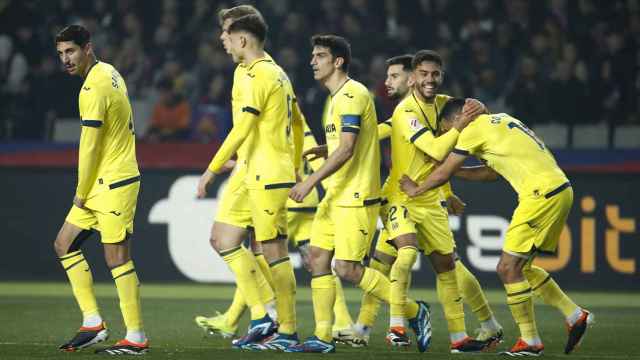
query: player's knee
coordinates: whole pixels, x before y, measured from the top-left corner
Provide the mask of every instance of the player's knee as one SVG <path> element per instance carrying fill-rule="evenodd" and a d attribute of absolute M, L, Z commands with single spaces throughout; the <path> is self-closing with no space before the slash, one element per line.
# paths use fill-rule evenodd
<path fill-rule="evenodd" d="M 504 282 L 510 282 L 512 281 L 508 281 L 515 276 L 517 271 L 517 269 L 516 264 L 508 261 L 505 261 L 501 259 L 498 263 L 496 269 L 498 275 L 503 281 Z"/>
<path fill-rule="evenodd" d="M 348 281 L 352 283 L 357 283 L 360 279 L 360 275 L 357 267 L 355 263 L 337 260 L 336 259 L 335 266 L 335 271 L 339 278 Z"/>
<path fill-rule="evenodd" d="M 67 253 L 69 246 L 68 242 L 67 242 L 62 239 L 61 238 L 59 233 L 53 244 L 54 248 L 54 250 L 59 258 L 63 256 Z"/>

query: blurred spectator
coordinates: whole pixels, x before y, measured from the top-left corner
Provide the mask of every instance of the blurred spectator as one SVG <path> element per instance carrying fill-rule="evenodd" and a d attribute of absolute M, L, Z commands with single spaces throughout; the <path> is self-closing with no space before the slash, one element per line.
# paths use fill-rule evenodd
<path fill-rule="evenodd" d="M 204 143 L 208 143 L 216 141 L 221 142 L 229 131 L 231 127 L 231 114 L 228 108 L 228 94 L 225 93 L 229 85 L 223 75 L 217 75 L 209 82 L 208 91 L 198 102 L 195 106 L 193 121 L 193 139 L 198 142 Z"/>
<path fill-rule="evenodd" d="M 380 60 L 395 54 L 410 53 L 422 48 L 436 49 L 447 61 L 444 90 L 455 96 L 475 96 L 502 111 L 507 106 L 528 121 L 572 121 L 620 123 L 639 122 L 640 70 L 640 1 L 554 0 L 541 1 L 515 0 L 391 0 L 377 1 L 355 0 L 322 0 L 315 2 L 284 0 L 253 0 L 252 4 L 262 11 L 270 27 L 267 50 L 287 72 L 293 83 L 307 117 L 314 120 L 320 118 L 326 93 L 318 88 L 309 70 L 310 36 L 316 33 L 333 33 L 345 36 L 351 41 L 354 60 L 352 75 L 368 84 L 372 92 L 381 93 L 379 74 Z M 220 46 L 217 10 L 245 2 L 236 0 L 217 3 L 206 0 L 165 0 L 154 2 L 127 0 L 0 1 L 0 70 L 0 131 L 3 138 L 25 139 L 41 136 L 43 124 L 55 113 L 56 117 L 77 116 L 77 91 L 82 79 L 59 77 L 51 72 L 52 38 L 62 26 L 79 22 L 93 33 L 92 41 L 99 59 L 114 64 L 125 77 L 131 98 L 152 103 L 154 88 L 162 79 L 168 79 L 176 93 L 196 110 L 219 84 L 224 84 L 221 99 L 218 94 L 214 103 L 229 106 L 230 81 L 234 66 Z M 60 104 L 51 112 L 51 104 L 39 99 L 51 91 L 50 81 L 55 81 L 55 96 Z M 224 133 L 224 126 L 214 124 L 203 133 Z M 574 109 L 576 99 L 583 99 L 581 108 Z M 561 102 L 556 95 L 565 93 L 567 100 Z M 200 128 L 194 123 L 201 117 L 194 114 L 193 130 Z M 581 92 L 571 92 L 579 84 Z M 584 115 L 566 117 L 568 113 Z"/>
<path fill-rule="evenodd" d="M 515 81 L 512 89 L 508 94 L 506 98 L 507 105 L 511 107 L 513 115 L 518 118 L 525 120 L 529 126 L 538 123 L 550 122 L 550 115 L 547 96 L 548 96 L 547 87 L 539 75 L 536 61 L 530 57 L 524 57 L 521 62 L 519 74 Z"/>
<path fill-rule="evenodd" d="M 172 84 L 169 80 L 163 80 L 159 82 L 158 87 L 160 94 L 159 98 L 153 109 L 152 116 L 150 120 L 150 127 L 145 137 L 147 141 L 151 142 L 166 141 L 175 141 L 186 140 L 189 136 L 190 131 L 189 127 L 191 114 L 191 109 L 189 104 L 180 93 L 176 92 Z"/>

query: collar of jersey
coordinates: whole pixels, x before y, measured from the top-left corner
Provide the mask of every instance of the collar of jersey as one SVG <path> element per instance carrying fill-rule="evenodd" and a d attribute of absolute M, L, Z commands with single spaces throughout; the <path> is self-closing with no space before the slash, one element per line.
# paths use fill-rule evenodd
<path fill-rule="evenodd" d="M 267 55 L 269 54 L 265 54 L 265 56 L 261 58 L 255 60 L 250 64 L 248 66 L 248 71 L 250 71 L 257 63 L 264 62 L 273 62 L 273 61 L 270 56 Z"/>

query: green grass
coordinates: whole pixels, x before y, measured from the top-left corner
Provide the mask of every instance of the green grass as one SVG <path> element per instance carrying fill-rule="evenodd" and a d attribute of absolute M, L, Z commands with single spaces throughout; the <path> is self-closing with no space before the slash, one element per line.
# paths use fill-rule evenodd
<path fill-rule="evenodd" d="M 153 348 L 146 359 L 287 359 L 329 357 L 333 359 L 441 359 L 458 358 L 465 355 L 452 355 L 448 353 L 448 339 L 445 321 L 434 290 L 412 290 L 412 297 L 423 299 L 432 304 L 434 331 L 432 348 L 426 354 L 419 354 L 413 347 L 408 351 L 393 351 L 385 345 L 383 338 L 388 317 L 385 309 L 380 315 L 369 347 L 364 349 L 338 348 L 337 354 L 321 355 L 241 352 L 230 348 L 229 340 L 205 336 L 192 320 L 196 314 L 211 314 L 215 309 L 223 311 L 229 303 L 235 288 L 228 286 L 181 284 L 147 284 L 142 287 L 145 326 Z M 57 346 L 72 336 L 79 324 L 80 315 L 68 285 L 64 283 L 0 283 L 0 359 L 96 359 L 92 351 L 68 354 L 57 352 Z M 577 352 L 568 357 L 563 354 L 566 335 L 562 317 L 555 309 L 542 305 L 536 307 L 537 322 L 545 345 L 545 357 L 573 359 L 638 359 L 640 355 L 637 326 L 640 322 L 640 294 L 628 293 L 571 293 L 574 300 L 595 312 L 597 324 L 589 330 L 585 341 Z M 110 342 L 121 338 L 125 333 L 119 310 L 115 290 L 112 284 L 97 284 L 96 291 L 103 315 L 109 322 L 112 336 Z M 516 341 L 517 332 L 504 301 L 503 291 L 489 291 L 487 295 L 499 320 L 506 329 L 506 341 L 499 349 L 505 349 Z M 305 337 L 312 333 L 313 319 L 310 291 L 307 287 L 298 290 L 298 319 L 300 336 Z M 355 289 L 345 289 L 352 315 L 357 316 L 361 291 Z M 467 312 L 467 327 L 470 332 L 477 327 L 477 322 L 471 313 Z M 479 354 L 481 358 L 498 358 L 496 354 Z M 240 327 L 246 327 L 246 317 Z"/>

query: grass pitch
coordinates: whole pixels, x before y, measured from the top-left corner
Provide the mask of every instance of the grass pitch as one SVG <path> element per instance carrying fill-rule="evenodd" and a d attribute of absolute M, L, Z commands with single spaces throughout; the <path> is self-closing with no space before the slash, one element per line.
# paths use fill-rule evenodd
<path fill-rule="evenodd" d="M 422 355 L 413 347 L 409 350 L 392 350 L 383 342 L 388 318 L 386 309 L 382 311 L 373 333 L 370 346 L 361 350 L 339 346 L 336 354 L 317 355 L 313 354 L 257 353 L 232 350 L 228 340 L 207 336 L 194 324 L 194 315 L 210 315 L 216 310 L 224 311 L 233 295 L 234 288 L 230 286 L 179 284 L 142 284 L 143 316 L 152 349 L 145 359 L 271 359 L 327 358 L 334 359 L 443 359 L 477 356 L 483 359 L 498 358 L 498 354 L 453 355 L 448 352 L 449 342 L 442 310 L 437 301 L 435 290 L 415 289 L 410 293 L 413 298 L 427 300 L 432 306 L 434 330 L 432 348 Z M 0 284 L 0 359 L 96 359 L 93 349 L 105 346 L 101 344 L 77 353 L 59 353 L 56 348 L 72 336 L 80 323 L 80 314 L 67 283 L 25 283 L 9 282 Z M 587 359 L 640 359 L 640 347 L 638 339 L 640 323 L 640 293 L 582 293 L 570 292 L 575 301 L 594 312 L 597 325 L 589 329 L 582 345 L 574 354 L 567 356 L 563 354 L 566 335 L 562 315 L 553 308 L 539 304 L 536 308 L 537 323 L 545 346 L 544 358 Z M 124 336 L 124 327 L 119 310 L 114 285 L 105 283 L 95 286 L 102 314 L 108 322 L 111 332 L 110 344 Z M 488 296 L 497 317 L 504 327 L 506 338 L 497 350 L 505 350 L 516 341 L 517 331 L 504 300 L 504 291 L 489 291 Z M 313 314 L 309 287 L 298 289 L 298 314 L 299 334 L 303 338 L 313 333 Z M 356 289 L 345 289 L 352 316 L 356 319 L 361 292 Z M 467 310 L 467 329 L 471 335 L 478 324 L 471 312 Z M 240 329 L 246 328 L 248 314 L 246 314 Z"/>

